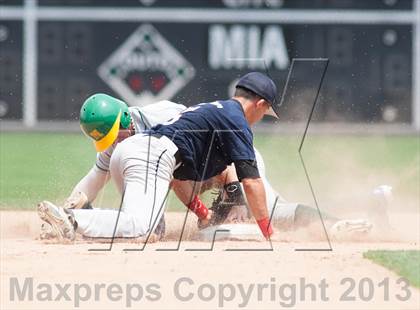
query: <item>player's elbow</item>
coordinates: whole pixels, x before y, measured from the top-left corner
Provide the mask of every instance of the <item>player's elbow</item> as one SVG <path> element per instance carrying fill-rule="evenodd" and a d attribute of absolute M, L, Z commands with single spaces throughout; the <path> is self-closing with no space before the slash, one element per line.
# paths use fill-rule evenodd
<path fill-rule="evenodd" d="M 261 184 L 262 186 L 262 180 L 259 176 L 258 178 L 243 178 L 241 181 L 244 187 L 244 189 L 249 187 L 251 188 L 257 186 Z"/>

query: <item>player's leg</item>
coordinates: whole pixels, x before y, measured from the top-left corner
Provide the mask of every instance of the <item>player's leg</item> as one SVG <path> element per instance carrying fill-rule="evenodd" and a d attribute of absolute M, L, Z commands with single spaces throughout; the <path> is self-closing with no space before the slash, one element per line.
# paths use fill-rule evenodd
<path fill-rule="evenodd" d="M 264 183 L 267 199 L 267 206 L 270 213 L 274 212 L 272 217 L 273 225 L 279 229 L 283 230 L 294 229 L 307 226 L 320 221 L 318 210 L 314 208 L 302 204 L 291 202 L 287 202 L 271 185 L 266 177 L 265 170 L 265 164 L 263 158 L 257 149 L 254 149 L 255 151 L 258 167 Z M 333 223 L 340 220 L 326 213 L 322 213 L 322 217 L 327 221 Z"/>
<path fill-rule="evenodd" d="M 124 186 L 124 177 L 123 173 L 118 173 L 120 172 L 116 171 L 112 174 L 112 179 L 116 187 L 121 194 L 122 195 L 123 194 Z M 159 221 L 154 231 L 155 234 L 161 239 L 165 236 L 166 226 L 165 217 L 163 213 L 162 216 Z M 166 206 L 166 200 L 165 202 L 165 206 L 163 206 L 164 210 Z M 114 161 L 114 165 L 115 167 L 115 163 L 117 160 Z"/>
<path fill-rule="evenodd" d="M 263 158 L 257 149 L 254 149 L 260 175 L 262 177 L 266 194 L 267 206 L 269 213 L 272 218 L 273 225 L 278 229 L 285 230 L 308 226 L 320 220 L 318 211 L 314 208 L 300 204 L 286 201 L 272 186 L 266 177 L 265 164 Z M 228 181 L 220 191 L 212 205 L 214 224 L 219 224 L 226 220 L 229 222 L 239 222 L 244 221 L 249 213 L 247 209 L 243 191 L 237 179 L 234 167 L 228 167 L 219 178 L 223 178 Z M 323 218 L 332 223 L 340 220 L 327 214 L 322 214 Z"/>
<path fill-rule="evenodd" d="M 283 230 L 290 229 L 294 227 L 296 219 L 296 211 L 298 207 L 298 203 L 291 203 L 286 201 L 272 186 L 268 180 L 266 176 L 265 164 L 264 160 L 262 156 L 256 148 L 254 148 L 255 153 L 259 171 L 263 181 L 265 189 L 266 195 L 267 206 L 270 216 L 272 216 L 272 222 L 274 226 L 278 229 Z"/>
<path fill-rule="evenodd" d="M 112 237 L 118 216 L 118 223 L 115 234 L 116 237 L 136 237 L 145 235 L 156 226 L 163 213 L 163 209 L 172 175 L 172 171 L 175 165 L 175 160 L 171 152 L 167 152 L 164 146 L 159 143 L 155 143 L 157 139 L 152 137 L 149 145 L 149 137 L 139 135 L 130 138 L 119 144 L 114 153 L 111 162 L 111 175 L 123 175 L 124 183 L 123 198 L 121 211 L 100 209 L 88 210 L 74 210 L 74 214 L 79 227 L 78 232 L 90 237 Z"/>
<path fill-rule="evenodd" d="M 306 205 L 298 204 L 295 211 L 294 227 L 296 228 L 305 227 L 310 225 L 314 223 L 320 223 L 320 215 L 317 209 Z M 325 212 L 321 212 L 321 215 L 324 221 L 330 226 L 340 220 L 340 219 Z"/>

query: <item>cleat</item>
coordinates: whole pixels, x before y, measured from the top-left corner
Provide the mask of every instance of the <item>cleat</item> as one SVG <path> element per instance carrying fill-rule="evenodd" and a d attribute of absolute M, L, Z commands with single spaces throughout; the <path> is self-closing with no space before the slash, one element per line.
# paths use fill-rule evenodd
<path fill-rule="evenodd" d="M 41 225 L 40 232 L 40 239 L 43 240 L 49 240 L 57 238 L 57 236 L 51 225 L 45 222 L 44 221 Z"/>
<path fill-rule="evenodd" d="M 75 222 L 72 214 L 61 207 L 56 206 L 50 202 L 46 201 L 42 201 L 37 207 L 38 214 L 41 219 L 51 225 L 51 229 L 55 234 L 59 241 L 73 241 L 75 238 L 75 231 L 74 224 Z"/>
<path fill-rule="evenodd" d="M 388 212 L 389 207 L 393 200 L 392 187 L 388 185 L 382 185 L 375 188 L 372 193 L 372 200 L 367 210 L 367 216 L 372 222 L 375 226 L 378 231 L 385 232 L 392 230 L 390 223 Z"/>
<path fill-rule="evenodd" d="M 153 233 L 154 234 L 157 236 L 158 240 L 162 240 L 164 238 L 166 230 L 166 226 L 165 217 L 163 213 L 162 216 L 160 219 L 160 220 Z"/>
<path fill-rule="evenodd" d="M 373 225 L 369 220 L 365 219 L 358 219 L 354 220 L 341 220 L 335 223 L 330 229 L 330 233 L 334 238 L 339 239 L 357 237 L 364 236 L 370 233 L 373 227 Z"/>
<path fill-rule="evenodd" d="M 375 187 L 372 193 L 379 199 L 382 199 L 384 202 L 384 204 L 387 204 L 392 201 L 393 197 L 392 190 L 393 189 L 392 186 L 386 185 L 382 185 Z"/>

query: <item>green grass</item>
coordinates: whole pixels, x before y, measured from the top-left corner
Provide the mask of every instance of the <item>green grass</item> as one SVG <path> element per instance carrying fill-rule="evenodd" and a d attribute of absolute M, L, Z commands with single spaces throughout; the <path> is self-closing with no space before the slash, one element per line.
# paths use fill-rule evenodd
<path fill-rule="evenodd" d="M 371 260 L 376 263 L 385 267 L 395 272 L 399 275 L 405 278 L 409 281 L 412 286 L 420 287 L 420 250 L 412 250 L 408 251 L 402 250 L 395 251 L 383 250 L 376 250 L 374 251 L 370 250 L 364 253 L 363 257 Z"/>
<path fill-rule="evenodd" d="M 55 200 L 65 197 L 78 180 L 94 163 L 95 153 L 91 143 L 80 135 L 70 134 L 3 134 L 0 137 L 0 173 L 1 207 L 21 207 L 26 208 L 43 199 Z"/>
<path fill-rule="evenodd" d="M 420 179 L 420 150 L 418 137 L 410 136 L 404 137 L 309 136 L 302 151 L 314 188 L 322 201 L 335 194 L 340 186 L 345 186 L 350 181 L 362 189 L 383 183 L 391 183 L 399 194 L 406 196 L 419 197 Z M 61 203 L 83 175 L 94 165 L 95 153 L 92 143 L 82 134 L 44 133 L 0 133 L 0 208 L 33 208 L 38 201 L 45 199 Z M 312 202 L 306 179 L 298 155 L 299 137 L 255 134 L 255 145 L 264 156 L 268 178 L 273 186 L 289 199 Z M 112 184 L 108 184 L 104 196 L 98 196 L 107 205 L 116 206 L 120 200 Z M 180 207 L 173 196 L 169 202 L 175 209 Z"/>

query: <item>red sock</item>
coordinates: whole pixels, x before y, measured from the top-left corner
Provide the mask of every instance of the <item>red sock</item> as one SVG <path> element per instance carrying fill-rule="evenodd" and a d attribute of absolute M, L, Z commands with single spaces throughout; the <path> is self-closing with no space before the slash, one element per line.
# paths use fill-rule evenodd
<path fill-rule="evenodd" d="M 258 224 L 262 233 L 267 240 L 273 233 L 273 230 L 269 219 L 267 216 L 266 218 L 262 218 L 264 219 L 257 220 L 257 224 Z"/>

